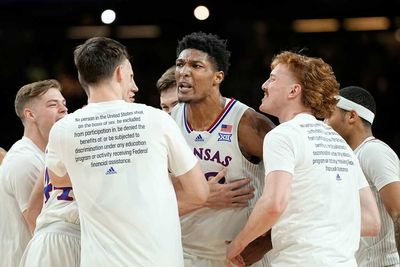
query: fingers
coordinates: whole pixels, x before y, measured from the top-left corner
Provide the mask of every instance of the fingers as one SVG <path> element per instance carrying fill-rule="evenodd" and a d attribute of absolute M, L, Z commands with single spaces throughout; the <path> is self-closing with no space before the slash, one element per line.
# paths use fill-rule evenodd
<path fill-rule="evenodd" d="M 226 261 L 227 266 L 230 267 L 245 267 L 245 263 L 242 257 L 240 255 L 230 260 L 228 258 Z"/>
<path fill-rule="evenodd" d="M 227 168 L 225 167 L 220 171 L 219 171 L 217 175 L 213 177 L 212 176 L 209 180 L 209 183 L 217 183 L 223 178 L 224 178 L 227 173 Z"/>
<path fill-rule="evenodd" d="M 254 196 L 254 194 L 252 193 L 251 193 L 244 195 L 236 196 L 232 198 L 232 204 L 247 204 L 249 200 L 253 198 Z"/>
<path fill-rule="evenodd" d="M 248 188 L 250 187 L 244 187 L 246 188 L 235 189 L 237 190 L 232 190 L 232 197 L 245 195 L 249 195 L 250 199 L 251 199 L 254 194 L 253 195 L 254 189 L 253 187 Z"/>
<path fill-rule="evenodd" d="M 249 178 L 246 178 L 242 179 L 236 180 L 227 184 L 226 183 L 226 187 L 230 190 L 235 190 L 240 188 L 250 183 L 250 179 Z"/>

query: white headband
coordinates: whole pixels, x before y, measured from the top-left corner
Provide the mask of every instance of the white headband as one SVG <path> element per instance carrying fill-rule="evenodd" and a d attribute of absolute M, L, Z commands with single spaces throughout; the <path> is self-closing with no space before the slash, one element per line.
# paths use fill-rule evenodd
<path fill-rule="evenodd" d="M 349 111 L 353 110 L 357 112 L 358 116 L 359 116 L 372 124 L 375 116 L 375 114 L 371 111 L 363 106 L 356 103 L 341 96 L 336 96 L 336 100 L 337 98 L 339 100 L 336 106 L 347 111 Z"/>

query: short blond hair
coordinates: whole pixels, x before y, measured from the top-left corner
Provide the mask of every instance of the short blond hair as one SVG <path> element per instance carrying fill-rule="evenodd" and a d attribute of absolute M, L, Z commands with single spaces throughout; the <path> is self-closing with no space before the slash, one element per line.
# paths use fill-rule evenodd
<path fill-rule="evenodd" d="M 175 75 L 175 69 L 176 69 L 175 65 L 167 69 L 158 80 L 156 84 L 156 86 L 159 92 L 160 93 L 173 86 L 176 86 L 177 85 Z"/>
<path fill-rule="evenodd" d="M 15 104 L 15 111 L 18 117 L 23 121 L 25 120 L 23 110 L 30 104 L 32 100 L 46 93 L 49 89 L 54 88 L 60 91 L 62 90 L 60 83 L 54 79 L 44 80 L 35 82 L 22 86 L 17 93 L 14 104 Z"/>

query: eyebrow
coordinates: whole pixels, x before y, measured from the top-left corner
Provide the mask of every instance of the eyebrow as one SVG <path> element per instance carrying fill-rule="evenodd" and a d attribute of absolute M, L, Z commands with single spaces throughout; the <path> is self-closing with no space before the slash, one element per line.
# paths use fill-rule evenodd
<path fill-rule="evenodd" d="M 202 63 L 205 61 L 201 60 L 191 60 L 179 59 L 179 58 L 175 61 L 178 62 L 188 62 L 193 64 L 194 63 Z"/>
<path fill-rule="evenodd" d="M 46 102 L 47 103 L 54 103 L 55 102 L 56 103 L 60 101 L 57 99 L 51 99 Z M 64 105 L 66 102 L 66 100 L 64 99 L 61 101 Z"/>

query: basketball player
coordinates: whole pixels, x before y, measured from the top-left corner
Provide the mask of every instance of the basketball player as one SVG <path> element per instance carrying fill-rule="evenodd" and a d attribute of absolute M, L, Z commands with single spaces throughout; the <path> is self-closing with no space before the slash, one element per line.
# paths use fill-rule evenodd
<path fill-rule="evenodd" d="M 334 130 L 316 118 L 328 118 L 332 113 L 336 104 L 335 97 L 338 92 L 339 85 L 330 66 L 321 59 L 309 57 L 288 51 L 284 51 L 273 58 L 270 76 L 261 87 L 265 94 L 260 107 L 260 111 L 278 117 L 280 124 L 265 136 L 263 148 L 266 180 L 264 191 L 254 208 L 245 226 L 229 245 L 227 252 L 227 266 L 245 266 L 240 254 L 246 245 L 272 227 L 272 236 L 273 248 L 268 255 L 272 265 L 278 267 L 303 266 L 357 266 L 354 255 L 358 247 L 360 235 L 376 235 L 379 231 L 379 215 L 375 201 L 356 158 L 351 149 Z"/>
<path fill-rule="evenodd" d="M 67 109 L 65 105 L 65 100 L 61 93 L 61 87 L 57 80 L 44 80 L 25 85 L 17 93 L 15 100 L 15 109 L 16 113 L 23 123 L 24 129 L 23 137 L 12 146 L 4 159 L 0 169 L 0 215 L 1 219 L 0 232 L 0 266 L 18 266 L 25 248 L 31 238 L 31 234 L 28 228 L 28 223 L 37 219 L 26 211 L 29 198 L 34 185 L 44 167 L 44 153 L 48 140 L 49 131 L 53 124 L 67 113 Z"/>
<path fill-rule="evenodd" d="M 227 49 L 226 41 L 213 34 L 194 32 L 184 37 L 178 42 L 175 74 L 178 88 L 178 97 L 180 104 L 174 108 L 171 114 L 181 129 L 188 143 L 199 160 L 206 177 L 210 178 L 225 168 L 227 173 L 224 178 L 220 180 L 220 191 L 229 189 L 233 204 L 229 200 L 229 205 L 221 205 L 218 209 L 214 206 L 202 205 L 198 206 L 188 205 L 183 201 L 179 201 L 181 212 L 182 238 L 186 266 L 206 267 L 211 266 L 225 266 L 226 240 L 231 240 L 246 222 L 254 202 L 261 195 L 264 182 L 264 169 L 262 159 L 262 144 L 265 134 L 274 127 L 273 123 L 266 117 L 258 113 L 244 104 L 232 98 L 223 97 L 220 92 L 220 86 L 228 72 L 230 53 Z M 243 187 L 237 185 L 234 191 L 229 187 L 240 178 L 248 178 L 241 181 Z M 253 189 L 255 198 L 249 200 L 248 195 Z M 257 266 L 266 266 L 266 260 L 261 260 Z M 249 206 L 238 205 L 243 201 L 250 202 Z M 263 251 L 257 259 L 261 259 L 267 251 Z"/>
<path fill-rule="evenodd" d="M 400 164 L 398 156 L 388 145 L 374 137 L 372 131 L 372 126 L 376 112 L 376 105 L 373 96 L 366 90 L 357 86 L 349 86 L 340 90 L 336 108 L 332 115 L 328 120 L 328 124 L 342 136 L 354 151 L 358 158 L 362 169 L 373 192 L 377 201 L 381 219 L 381 231 L 377 237 L 362 237 L 359 249 L 356 255 L 357 262 L 359 266 L 366 267 L 400 266 L 399 254 L 400 250 Z"/>
<path fill-rule="evenodd" d="M 67 266 L 80 266 L 80 229 L 78 209 L 74 196 L 72 187 L 54 187 L 49 177 L 47 167 L 43 178 L 38 180 L 32 192 L 31 198 L 28 207 L 33 212 L 36 210 L 39 215 L 37 219 L 37 228 L 35 224 L 31 226 L 31 231 L 35 230 L 33 237 L 28 244 L 21 261 L 20 266 L 33 267 L 46 267 L 66 265 Z M 131 87 L 126 96 L 124 101 L 131 102 L 135 102 L 135 94 L 140 90 L 136 87 Z"/>
<path fill-rule="evenodd" d="M 81 266 L 183 266 L 183 261 L 178 210 L 174 189 L 168 174 L 168 169 L 181 182 L 184 196 L 189 203 L 202 204 L 208 196 L 209 190 L 197 160 L 188 147 L 175 123 L 167 113 L 145 105 L 125 102 L 124 97 L 131 87 L 136 87 L 132 68 L 126 48 L 116 40 L 95 36 L 76 48 L 74 55 L 80 81 L 86 85 L 89 97 L 87 106 L 70 114 L 54 126 L 50 134 L 46 163 L 49 169 L 50 178 L 55 186 L 68 186 L 71 180 L 80 215 L 82 244 L 81 251 Z"/>
<path fill-rule="evenodd" d="M 20 267 L 42 267 L 61 266 L 80 267 L 80 230 L 78 209 L 73 192 L 72 187 L 57 187 L 52 184 L 49 177 L 47 167 L 44 173 L 44 205 L 37 219 L 35 231 L 33 237 L 28 244 L 20 263 Z"/>

